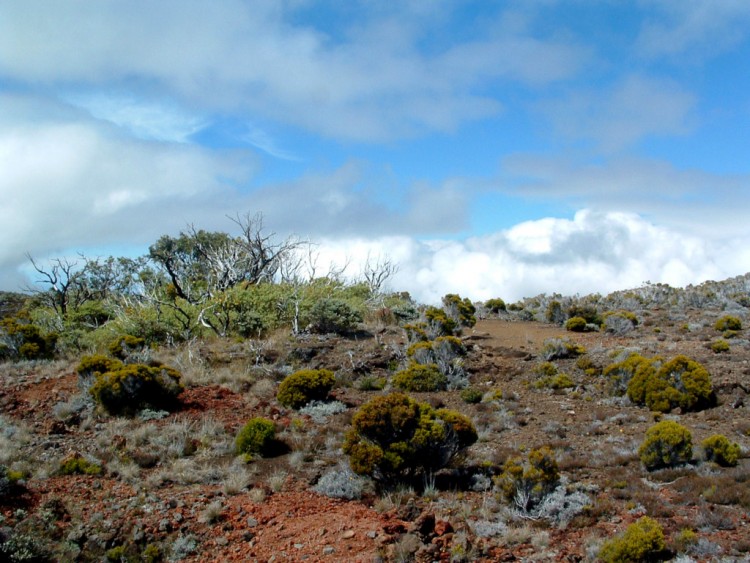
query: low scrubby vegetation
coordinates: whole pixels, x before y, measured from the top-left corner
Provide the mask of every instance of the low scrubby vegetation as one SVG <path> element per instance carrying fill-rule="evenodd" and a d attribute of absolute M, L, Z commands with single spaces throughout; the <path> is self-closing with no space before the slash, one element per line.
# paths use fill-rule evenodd
<path fill-rule="evenodd" d="M 345 557 L 339 546 L 369 546 L 366 557 L 392 561 L 599 560 L 606 561 L 743 559 L 750 550 L 743 524 L 750 503 L 747 453 L 750 447 L 746 369 L 750 348 L 743 329 L 750 303 L 750 275 L 680 290 L 658 283 L 603 296 L 540 295 L 509 304 L 499 297 L 478 303 L 454 293 L 426 306 L 384 288 L 382 271 L 347 277 L 334 269 L 321 278 L 303 263 L 309 249 L 296 239 L 277 241 L 239 219 L 240 235 L 191 230 L 159 239 L 141 259 L 58 260 L 37 268 L 67 279 L 67 288 L 40 285 L 33 295 L 0 297 L 0 408 L 0 558 L 16 560 L 146 561 L 240 557 L 262 559 L 284 550 L 300 558 Z M 292 547 L 278 543 L 297 517 L 321 526 Z"/>

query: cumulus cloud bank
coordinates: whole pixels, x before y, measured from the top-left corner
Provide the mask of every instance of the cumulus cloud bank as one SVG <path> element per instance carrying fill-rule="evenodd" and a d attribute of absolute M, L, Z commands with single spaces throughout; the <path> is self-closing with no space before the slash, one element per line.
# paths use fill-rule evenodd
<path fill-rule="evenodd" d="M 475 300 L 485 300 L 497 296 L 511 301 L 541 293 L 584 294 L 638 287 L 649 280 L 682 286 L 711 279 L 722 279 L 750 270 L 750 237 L 710 240 L 654 225 L 634 214 L 581 210 L 571 219 L 546 219 L 522 223 L 502 232 L 461 241 L 419 241 L 406 237 L 384 238 L 374 241 L 321 241 L 321 257 L 342 265 L 349 258 L 354 271 L 369 255 L 391 255 L 401 266 L 391 284 L 393 288 L 408 290 L 421 301 L 436 303 L 447 293 L 460 293 Z M 723 259 L 728 253 L 735 257 L 729 262 Z"/>

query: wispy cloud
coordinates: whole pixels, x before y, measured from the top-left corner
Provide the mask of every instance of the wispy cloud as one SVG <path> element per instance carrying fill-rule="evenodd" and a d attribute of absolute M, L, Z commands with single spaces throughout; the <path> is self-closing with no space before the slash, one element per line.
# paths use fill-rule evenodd
<path fill-rule="evenodd" d="M 88 112 L 95 118 L 104 120 L 124 129 L 139 139 L 184 143 L 189 142 L 189 137 L 207 126 L 210 122 L 207 118 L 192 114 L 172 104 L 139 99 L 132 95 L 109 94 L 94 91 L 69 93 L 62 96 L 65 101 Z"/>
<path fill-rule="evenodd" d="M 572 41 L 533 35 L 526 29 L 506 26 L 498 14 L 496 26 L 486 26 L 482 36 L 462 41 L 451 40 L 450 4 L 432 7 L 447 14 L 445 18 L 399 9 L 383 9 L 366 2 L 359 6 L 361 15 L 335 38 L 312 27 L 293 23 L 294 8 L 273 2 L 244 3 L 238 0 L 178 2 L 79 3 L 73 5 L 32 0 L 21 3 L 8 3 L 0 6 L 0 70 L 13 80 L 50 85 L 76 84 L 89 89 L 106 84 L 141 95 L 146 93 L 214 111 L 254 113 L 331 137 L 375 141 L 432 130 L 453 130 L 463 122 L 496 114 L 503 106 L 485 90 L 490 82 L 505 79 L 543 85 L 578 72 L 587 54 Z M 442 37 L 444 48 L 426 51 L 419 46 L 432 34 Z M 121 111 L 119 119 L 132 123 L 137 120 Z M 146 106 L 138 103 L 139 117 L 143 120 Z M 146 117 L 145 129 L 154 124 Z"/>
<path fill-rule="evenodd" d="M 691 56 L 686 60 L 693 64 L 696 58 L 702 59 L 715 54 L 750 38 L 750 3 L 743 0 L 713 0 L 709 2 L 698 0 L 659 0 L 641 3 L 656 10 L 645 21 L 636 42 L 636 48 L 643 55 L 651 57 L 673 57 L 687 53 Z"/>
<path fill-rule="evenodd" d="M 584 140 L 593 142 L 596 149 L 609 153 L 629 148 L 646 138 L 681 135 L 690 131 L 693 125 L 690 113 L 696 105 L 696 98 L 673 81 L 640 75 L 630 75 L 608 88 L 598 91 L 575 91 L 567 96 L 541 103 L 539 107 L 560 134 L 571 140 Z"/>

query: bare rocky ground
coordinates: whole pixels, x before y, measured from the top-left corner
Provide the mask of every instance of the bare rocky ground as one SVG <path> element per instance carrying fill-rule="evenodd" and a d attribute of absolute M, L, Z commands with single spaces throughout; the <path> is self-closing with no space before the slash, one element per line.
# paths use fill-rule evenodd
<path fill-rule="evenodd" d="M 356 337 L 275 335 L 264 342 L 205 341 L 154 352 L 155 357 L 182 370 L 185 387 L 181 409 L 173 413 L 148 413 L 132 419 L 96 415 L 77 384 L 76 359 L 0 365 L 0 462 L 29 474 L 21 491 L 0 503 L 0 533 L 28 546 L 28 552 L 61 561 L 148 560 L 223 561 L 593 561 L 602 542 L 645 514 L 657 519 L 664 529 L 671 555 L 684 561 L 746 561 L 750 559 L 750 348 L 744 330 L 731 339 L 729 352 L 715 354 L 707 345 L 721 335 L 712 326 L 720 311 L 688 310 L 677 322 L 665 310 L 646 311 L 637 329 L 621 337 L 600 333 L 570 333 L 555 325 L 497 319 L 482 320 L 462 336 L 469 351 L 465 364 L 472 385 L 486 393 L 480 404 L 462 402 L 459 392 L 412 394 L 421 400 L 459 410 L 473 419 L 481 437 L 459 462 L 460 469 L 442 471 L 430 482 L 383 492 L 366 483 L 361 500 L 332 499 L 312 490 L 322 475 L 345 461 L 339 446 L 356 407 L 384 390 L 361 390 L 365 378 L 388 378 L 403 358 L 405 339 L 402 329 L 387 326 Z M 613 353 L 628 348 L 650 357 L 688 355 L 710 370 L 719 405 L 698 413 L 668 413 L 664 418 L 677 420 L 693 432 L 694 458 L 689 466 L 647 473 L 638 459 L 637 449 L 655 418 L 648 410 L 613 395 L 599 370 L 612 362 Z M 552 447 L 569 487 L 585 494 L 589 502 L 568 522 L 558 525 L 514 512 L 498 494 L 489 478 L 509 457 L 543 445 Z M 282 408 L 275 400 L 276 386 L 287 372 L 304 367 L 334 369 L 338 379 L 333 395 L 347 410 L 326 416 L 300 413 Z M 555 391 L 534 386 L 540 350 L 550 337 L 563 337 L 586 348 L 589 373 L 574 358 L 554 360 L 558 369 L 571 377 L 575 387 Z M 247 464 L 234 456 L 233 440 L 240 427 L 252 416 L 268 417 L 277 423 L 278 452 Z M 743 455 L 737 468 L 721 468 L 701 460 L 700 441 L 718 432 L 741 445 Z M 102 475 L 57 475 L 61 460 L 77 454 L 104 467 Z"/>

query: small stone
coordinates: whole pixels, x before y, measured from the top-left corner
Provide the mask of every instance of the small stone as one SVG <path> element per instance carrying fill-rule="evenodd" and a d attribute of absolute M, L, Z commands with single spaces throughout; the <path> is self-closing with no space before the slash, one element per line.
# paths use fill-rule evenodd
<path fill-rule="evenodd" d="M 256 535 L 251 532 L 247 531 L 242 536 L 244 541 L 248 542 L 252 541 L 255 536 Z"/>
<path fill-rule="evenodd" d="M 224 546 L 228 545 L 229 541 L 225 536 L 222 536 L 216 539 L 216 544 L 220 546 Z"/>
<path fill-rule="evenodd" d="M 246 521 L 246 523 L 247 527 L 252 528 L 257 526 L 258 524 L 258 520 L 252 517 L 248 517 Z"/>
<path fill-rule="evenodd" d="M 343 539 L 350 539 L 354 537 L 356 535 L 355 534 L 354 530 L 347 530 L 342 536 Z"/>
<path fill-rule="evenodd" d="M 438 536 L 442 536 L 453 531 L 452 525 L 448 521 L 440 520 L 435 523 L 434 529 L 434 533 Z"/>
<path fill-rule="evenodd" d="M 303 548 L 304 546 L 304 544 L 300 543 L 296 543 L 292 546 L 296 549 L 299 550 Z"/>
<path fill-rule="evenodd" d="M 326 546 L 323 550 L 323 555 L 331 555 L 336 552 L 334 548 L 330 546 Z"/>
<path fill-rule="evenodd" d="M 370 531 L 365 535 L 370 539 L 375 539 L 377 536 L 377 532 L 375 531 Z"/>

